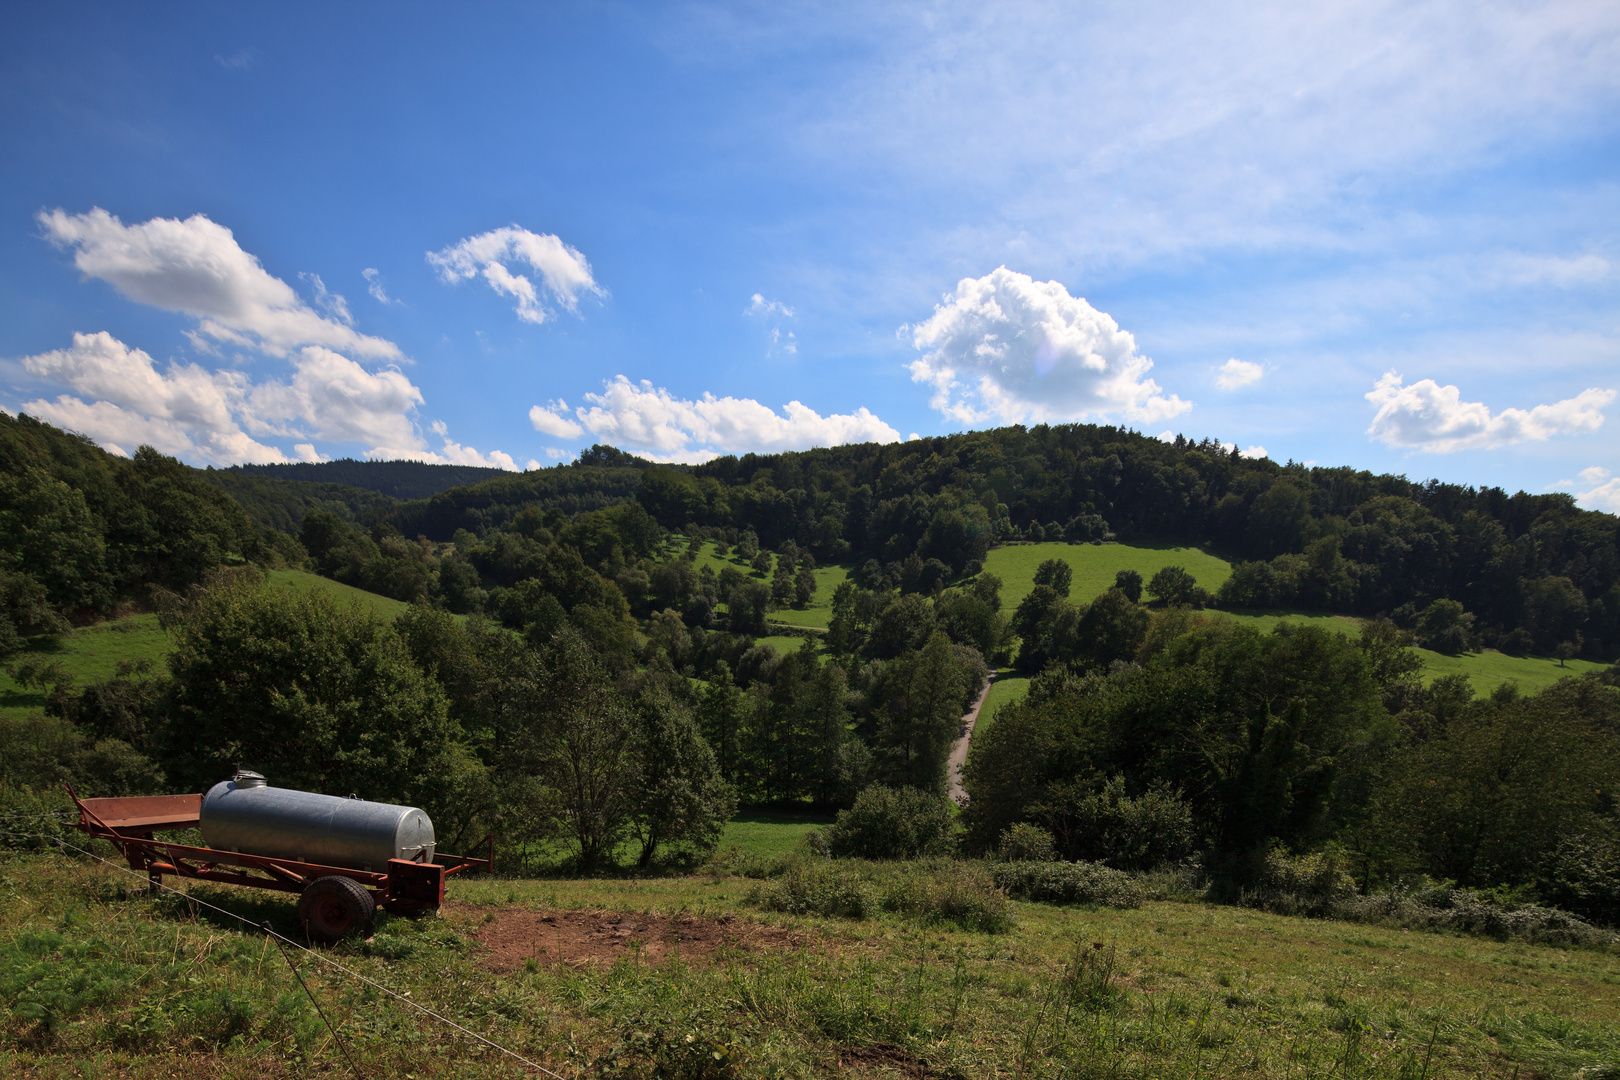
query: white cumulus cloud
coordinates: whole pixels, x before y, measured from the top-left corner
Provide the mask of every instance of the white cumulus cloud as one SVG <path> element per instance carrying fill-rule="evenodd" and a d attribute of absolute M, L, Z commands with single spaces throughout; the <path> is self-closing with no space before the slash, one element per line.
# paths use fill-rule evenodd
<path fill-rule="evenodd" d="M 689 462 L 707 460 L 723 453 L 776 452 L 861 442 L 899 442 L 900 433 L 863 407 L 852 413 L 823 416 L 798 401 L 789 402 L 780 413 L 753 399 L 706 395 L 696 400 L 678 398 L 645 380 L 634 384 L 621 375 L 605 383 L 602 394 L 585 394 L 586 405 L 573 409 L 573 419 L 565 415 L 566 404 L 560 401 L 531 409 L 530 417 L 537 430 L 560 437 L 568 430 L 588 431 L 595 439 L 641 452 L 655 460 Z"/>
<path fill-rule="evenodd" d="M 583 254 L 551 234 L 537 234 L 514 225 L 473 236 L 426 256 L 443 281 L 451 284 L 481 275 L 496 293 L 516 298 L 519 319 L 541 324 L 550 314 L 541 299 L 542 293 L 571 313 L 577 313 L 578 298 L 583 295 L 603 295 Z M 512 272 L 512 265 L 524 263 L 541 276 L 539 289 L 528 277 Z"/>
<path fill-rule="evenodd" d="M 529 417 L 534 428 L 541 433 L 560 439 L 576 439 L 584 433 L 584 427 L 567 416 L 568 407 L 565 401 L 559 399 L 549 403 L 544 407 L 537 405 L 530 408 Z"/>
<path fill-rule="evenodd" d="M 434 429 L 444 443 L 439 451 L 430 450 L 411 418 L 422 402 L 421 391 L 396 369 L 372 372 L 343 355 L 318 346 L 305 347 L 292 359 L 292 378 L 253 383 L 245 373 L 233 370 L 209 371 L 197 365 L 172 362 L 161 371 L 150 355 L 101 332 L 74 335 L 72 347 L 22 358 L 22 367 L 32 375 L 72 392 L 26 402 L 23 410 L 58 426 L 85 433 L 113 452 L 127 456 L 129 449 L 146 443 L 169 455 L 215 465 L 326 460 L 313 441 L 360 443 L 368 457 L 485 465 L 516 470 L 514 459 L 499 450 L 485 455 L 451 440 L 439 424 Z M 291 455 L 263 440 L 271 438 L 298 439 Z"/>
<path fill-rule="evenodd" d="M 1137 352 L 1134 338 L 1111 318 L 1055 281 L 1040 282 L 1003 266 L 979 279 L 964 278 L 927 321 L 910 328 L 913 345 L 926 354 L 909 365 L 913 380 L 933 386 L 932 407 L 961 423 L 977 423 L 995 417 L 1005 423 L 1069 421 L 1095 416 L 1117 415 L 1146 423 L 1186 413 L 1193 404 L 1163 391 L 1148 375 L 1153 362 Z"/>
<path fill-rule="evenodd" d="M 1585 508 L 1620 514 L 1620 477 L 1612 477 L 1611 470 L 1602 466 L 1591 466 L 1580 471 L 1579 475 L 1584 485 L 1589 485 L 1589 490 L 1578 491 L 1574 494 L 1577 502 Z M 1575 482 L 1566 480 L 1552 486 L 1558 488 L 1577 486 Z"/>
<path fill-rule="evenodd" d="M 128 226 L 106 211 L 96 207 L 84 214 L 70 214 L 60 209 L 41 212 L 37 218 L 50 242 L 73 252 L 74 264 L 85 275 L 106 281 L 131 300 L 192 316 L 200 322 L 192 340 L 205 348 L 209 342 L 251 347 L 279 357 L 300 346 L 317 345 L 371 358 L 400 358 L 400 350 L 393 342 L 359 333 L 348 324 L 347 307 L 318 284 L 317 294 L 339 317 L 324 317 L 307 305 L 287 283 L 268 273 L 254 256 L 241 249 L 230 230 L 199 214 L 183 220 L 159 218 Z"/>
<path fill-rule="evenodd" d="M 1620 478 L 1614 478 L 1587 491 L 1576 493 L 1576 499 L 1585 508 L 1620 514 Z"/>
<path fill-rule="evenodd" d="M 87 401 L 73 394 L 26 402 L 24 410 L 57 426 L 83 432 L 127 457 L 127 448 L 148 444 L 167 454 L 218 464 L 283 462 L 289 459 L 281 450 L 250 438 L 238 418 L 248 386 L 246 378 L 237 372 L 209 372 L 196 365 L 172 363 L 160 373 L 149 354 L 118 341 L 106 332 L 73 335 L 73 347 L 25 357 L 22 365 L 31 374 L 97 400 Z"/>
<path fill-rule="evenodd" d="M 1482 402 L 1463 402 L 1458 386 L 1442 386 L 1428 378 L 1406 386 L 1397 372 L 1389 371 L 1364 397 L 1379 408 L 1366 433 L 1390 445 L 1444 453 L 1462 450 L 1495 448 L 1528 440 L 1543 441 L 1553 436 L 1590 433 L 1599 429 L 1605 420 L 1601 410 L 1616 398 L 1615 390 L 1591 388 L 1572 398 L 1530 409 L 1506 408 L 1495 414 Z"/>
<path fill-rule="evenodd" d="M 1223 390 L 1232 390 L 1258 381 L 1263 376 L 1263 367 L 1256 363 L 1233 358 L 1226 361 L 1218 370 L 1216 385 Z"/>

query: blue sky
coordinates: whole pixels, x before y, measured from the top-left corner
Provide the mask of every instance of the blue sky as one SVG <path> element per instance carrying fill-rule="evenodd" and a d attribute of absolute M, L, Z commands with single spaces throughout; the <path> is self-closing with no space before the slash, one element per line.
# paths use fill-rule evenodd
<path fill-rule="evenodd" d="M 529 466 L 553 464 L 600 440 L 668 461 L 1020 423 L 1086 420 L 1225 440 L 1256 454 L 1535 491 L 1570 490 L 1589 508 L 1620 510 L 1620 12 L 1613 4 L 1130 5 L 1021 5 L 58 5 L 0 13 L 0 405 L 73 427 L 124 453 L 146 441 L 197 465 L 367 455 Z"/>

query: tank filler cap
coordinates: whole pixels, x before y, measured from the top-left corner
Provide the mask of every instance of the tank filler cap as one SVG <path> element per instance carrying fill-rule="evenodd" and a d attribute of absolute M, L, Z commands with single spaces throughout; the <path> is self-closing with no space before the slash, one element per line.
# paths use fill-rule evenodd
<path fill-rule="evenodd" d="M 248 770 L 238 769 L 233 776 L 232 781 L 237 788 L 259 788 L 267 786 L 266 779 L 262 774 Z"/>

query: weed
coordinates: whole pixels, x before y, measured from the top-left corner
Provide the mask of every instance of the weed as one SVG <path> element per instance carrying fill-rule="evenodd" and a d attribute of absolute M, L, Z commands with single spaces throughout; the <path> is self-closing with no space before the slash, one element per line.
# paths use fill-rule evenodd
<path fill-rule="evenodd" d="M 1005 933 L 1015 928 L 1006 892 L 998 888 L 985 866 L 950 860 L 933 860 L 917 865 L 890 883 L 884 891 L 881 904 L 884 910 L 901 913 L 923 924 L 952 923 L 964 929 L 990 933 Z"/>
<path fill-rule="evenodd" d="M 857 919 L 867 918 L 877 910 L 876 899 L 870 885 L 855 874 L 825 860 L 815 858 L 797 857 L 788 862 L 783 876 L 777 881 L 758 884 L 749 890 L 748 902 L 764 909 L 794 914 Z"/>
<path fill-rule="evenodd" d="M 1095 863 L 1012 862 L 992 865 L 994 883 L 1015 899 L 1060 904 L 1077 904 L 1132 909 L 1141 907 L 1146 898 L 1144 888 L 1128 874 Z"/>

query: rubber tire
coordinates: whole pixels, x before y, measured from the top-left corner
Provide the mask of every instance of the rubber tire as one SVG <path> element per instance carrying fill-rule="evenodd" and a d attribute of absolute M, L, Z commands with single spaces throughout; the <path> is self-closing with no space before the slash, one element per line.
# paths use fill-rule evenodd
<path fill-rule="evenodd" d="M 318 942 L 332 944 L 355 932 L 369 931 L 375 916 L 376 904 L 372 893 L 351 878 L 329 875 L 308 883 L 302 891 L 298 906 L 299 917 L 308 937 Z"/>

